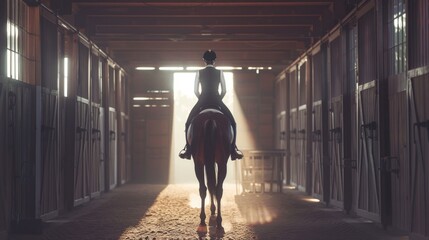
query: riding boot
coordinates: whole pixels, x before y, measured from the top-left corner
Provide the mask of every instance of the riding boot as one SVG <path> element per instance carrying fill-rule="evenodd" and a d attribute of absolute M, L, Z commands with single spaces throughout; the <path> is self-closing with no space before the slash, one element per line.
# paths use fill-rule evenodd
<path fill-rule="evenodd" d="M 184 148 L 180 151 L 179 156 L 179 157 L 183 159 L 187 159 L 190 160 L 191 158 L 190 146 L 187 143 Z"/>
<path fill-rule="evenodd" d="M 233 126 L 234 135 L 233 140 L 231 146 L 231 160 L 233 161 L 237 159 L 242 159 L 243 157 L 243 155 L 241 151 L 239 150 L 238 149 L 236 145 L 236 126 Z"/>
<path fill-rule="evenodd" d="M 187 131 L 188 127 L 187 125 L 186 127 L 185 134 L 186 144 L 184 148 L 180 151 L 179 156 L 179 157 L 183 159 L 187 159 L 190 160 L 191 158 L 191 153 L 190 146 L 188 142 L 188 140 L 186 136 Z"/>

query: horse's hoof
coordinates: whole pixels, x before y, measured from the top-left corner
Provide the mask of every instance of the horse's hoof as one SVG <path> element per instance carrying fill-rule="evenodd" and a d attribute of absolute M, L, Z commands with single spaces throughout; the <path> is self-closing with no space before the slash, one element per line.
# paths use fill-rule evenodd
<path fill-rule="evenodd" d="M 222 227 L 217 227 L 216 229 L 217 237 L 223 237 L 225 233 L 225 231 L 223 227 L 221 226 Z"/>
<path fill-rule="evenodd" d="M 207 227 L 207 225 L 202 225 L 200 224 L 197 229 L 197 233 L 198 233 L 202 234 L 200 233 L 206 234 L 208 232 Z"/>

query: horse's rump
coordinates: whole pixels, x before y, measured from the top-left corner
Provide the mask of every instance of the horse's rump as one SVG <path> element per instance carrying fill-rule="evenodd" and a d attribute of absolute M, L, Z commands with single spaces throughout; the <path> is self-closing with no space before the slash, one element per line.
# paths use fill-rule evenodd
<path fill-rule="evenodd" d="M 191 146 L 191 150 L 194 161 L 203 164 L 207 161 L 214 161 L 219 164 L 226 163 L 231 151 L 232 130 L 231 125 L 227 117 L 219 111 L 215 109 L 206 109 L 197 115 L 193 120 L 190 126 L 187 134 L 188 140 Z"/>

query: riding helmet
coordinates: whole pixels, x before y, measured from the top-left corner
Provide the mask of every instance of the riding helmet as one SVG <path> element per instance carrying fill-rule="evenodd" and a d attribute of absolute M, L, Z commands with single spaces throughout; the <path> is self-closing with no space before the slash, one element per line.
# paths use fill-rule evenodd
<path fill-rule="evenodd" d="M 204 53 L 203 58 L 206 61 L 214 61 L 216 58 L 216 53 L 210 49 L 208 50 Z"/>

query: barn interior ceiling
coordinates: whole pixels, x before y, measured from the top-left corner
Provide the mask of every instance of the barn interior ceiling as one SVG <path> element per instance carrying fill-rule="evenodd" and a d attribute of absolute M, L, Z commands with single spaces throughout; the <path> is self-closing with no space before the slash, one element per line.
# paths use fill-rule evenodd
<path fill-rule="evenodd" d="M 221 0 L 202 1 L 150 0 L 70 0 L 71 14 L 63 17 L 74 23 L 76 27 L 109 53 L 118 63 L 126 69 L 132 69 L 138 66 L 201 66 L 201 54 L 207 49 L 214 49 L 218 54 L 218 65 L 249 67 L 270 67 L 279 70 L 285 67 L 299 56 L 313 43 L 317 41 L 345 16 L 348 10 L 354 7 L 353 0 L 275 0 L 265 1 L 241 0 L 237 1 Z"/>

